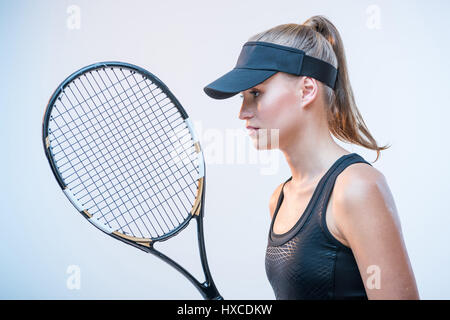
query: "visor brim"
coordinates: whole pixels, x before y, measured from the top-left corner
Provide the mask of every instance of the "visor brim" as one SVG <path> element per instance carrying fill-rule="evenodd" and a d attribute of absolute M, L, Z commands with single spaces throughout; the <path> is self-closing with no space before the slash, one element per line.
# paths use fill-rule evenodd
<path fill-rule="evenodd" d="M 243 91 L 253 87 L 263 82 L 279 71 L 273 70 L 240 69 L 235 68 L 205 87 L 204 92 L 213 99 L 224 99 L 229 98 Z"/>

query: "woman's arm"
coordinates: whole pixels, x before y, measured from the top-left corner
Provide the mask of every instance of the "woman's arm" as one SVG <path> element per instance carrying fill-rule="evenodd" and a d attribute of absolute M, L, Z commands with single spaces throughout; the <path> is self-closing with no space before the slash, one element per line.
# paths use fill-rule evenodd
<path fill-rule="evenodd" d="M 385 177 L 375 168 L 362 164 L 355 164 L 347 168 L 341 175 L 339 185 L 334 191 L 333 217 L 337 228 L 350 246 L 357 262 L 366 290 L 369 299 L 419 299 L 416 283 L 402 235 L 401 227 L 393 197 L 387 184 Z"/>

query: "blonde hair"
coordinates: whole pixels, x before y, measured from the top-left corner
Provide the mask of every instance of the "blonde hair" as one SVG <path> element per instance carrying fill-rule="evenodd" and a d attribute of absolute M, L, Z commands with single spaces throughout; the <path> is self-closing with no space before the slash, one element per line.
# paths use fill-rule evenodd
<path fill-rule="evenodd" d="M 335 26 L 325 17 L 320 15 L 311 17 L 301 25 L 291 23 L 277 26 L 253 36 L 248 41 L 263 41 L 288 46 L 302 50 L 308 55 L 325 61 L 335 66 L 338 70 L 338 74 L 336 84 L 334 90 L 323 84 L 326 105 L 328 106 L 327 115 L 328 126 L 331 133 L 341 141 L 353 143 L 369 149 L 377 151 L 377 157 L 374 162 L 378 160 L 381 151 L 391 147 L 387 146 L 380 147 L 370 133 L 356 105 L 352 88 L 349 79 L 347 66 L 343 43 L 339 33 Z"/>

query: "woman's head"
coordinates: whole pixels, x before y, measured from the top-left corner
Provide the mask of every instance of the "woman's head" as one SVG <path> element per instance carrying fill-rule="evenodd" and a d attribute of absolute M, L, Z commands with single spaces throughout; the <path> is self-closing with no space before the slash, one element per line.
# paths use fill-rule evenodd
<path fill-rule="evenodd" d="M 310 77 L 290 75 L 282 72 L 277 73 L 258 85 L 243 92 L 244 100 L 239 117 L 247 122 L 247 125 L 270 129 L 279 128 L 279 144 L 290 143 L 290 139 L 299 138 L 302 134 L 302 124 L 306 121 L 315 121 L 319 126 L 323 120 L 327 123 L 329 131 L 337 138 L 342 141 L 357 144 L 376 151 L 378 160 L 380 151 L 389 147 L 379 147 L 369 132 L 357 108 L 349 79 L 344 49 L 342 40 L 335 26 L 326 18 L 322 16 L 313 16 L 301 25 L 295 24 L 283 24 L 252 36 L 248 41 L 262 41 L 290 47 L 302 50 L 307 55 L 324 61 L 337 68 L 338 73 L 334 89 Z M 255 97 L 254 91 L 263 90 L 261 96 Z M 309 105 L 314 105 L 314 108 L 307 109 Z"/>

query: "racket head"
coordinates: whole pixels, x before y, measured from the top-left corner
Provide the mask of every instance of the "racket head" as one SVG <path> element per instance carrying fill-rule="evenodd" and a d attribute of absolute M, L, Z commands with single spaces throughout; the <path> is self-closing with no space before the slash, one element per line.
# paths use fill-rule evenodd
<path fill-rule="evenodd" d="M 42 136 L 45 153 L 56 180 L 68 198 L 81 214 L 99 229 L 119 239 L 148 247 L 154 242 L 167 240 L 185 228 L 193 217 L 201 217 L 203 213 L 205 170 L 203 153 L 193 126 L 186 112 L 178 100 L 161 80 L 153 74 L 142 68 L 128 63 L 114 61 L 91 64 L 73 73 L 58 86 L 49 100 L 43 117 Z"/>

